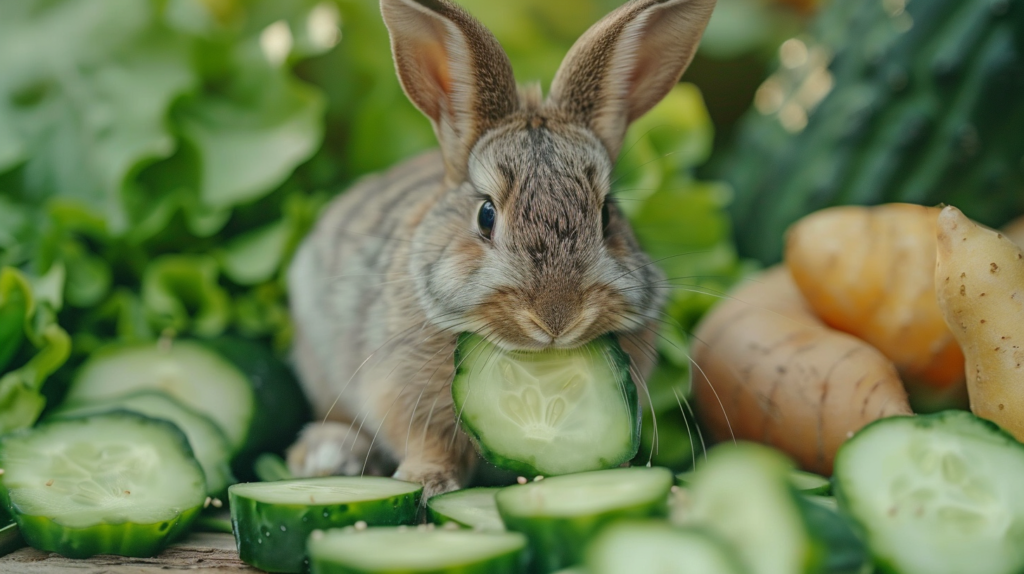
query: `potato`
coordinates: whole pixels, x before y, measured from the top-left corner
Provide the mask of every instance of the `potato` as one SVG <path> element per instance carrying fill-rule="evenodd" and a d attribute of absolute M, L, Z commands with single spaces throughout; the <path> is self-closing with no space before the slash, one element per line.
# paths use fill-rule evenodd
<path fill-rule="evenodd" d="M 701 418 L 716 440 L 747 439 L 771 445 L 789 454 L 806 470 L 830 475 L 835 451 L 845 440 L 864 425 L 881 417 L 911 413 L 906 392 L 892 363 L 873 347 L 853 336 L 829 328 L 813 315 L 784 266 L 775 267 L 756 277 L 715 306 L 698 325 L 694 338 L 692 386 Z"/>
<path fill-rule="evenodd" d="M 951 387 L 963 385 L 963 355 L 945 322 L 934 295 L 935 229 L 939 209 L 907 204 L 888 204 L 874 207 L 844 206 L 821 210 L 803 218 L 792 226 L 787 235 L 785 259 L 795 281 L 812 309 L 829 326 L 854 335 L 876 347 L 895 364 L 903 379 L 911 385 L 922 383 L 932 389 L 957 391 Z"/>
<path fill-rule="evenodd" d="M 938 255 L 935 273 L 936 295 L 946 320 L 964 351 L 967 384 L 972 411 L 979 416 L 994 421 L 1020 440 L 1024 440 L 1024 317 L 1024 251 L 1003 234 L 977 224 L 967 218 L 956 207 L 945 207 L 938 218 Z"/>
<path fill-rule="evenodd" d="M 1024 215 L 1013 220 L 1002 228 L 1003 233 L 1018 246 L 1024 248 Z"/>

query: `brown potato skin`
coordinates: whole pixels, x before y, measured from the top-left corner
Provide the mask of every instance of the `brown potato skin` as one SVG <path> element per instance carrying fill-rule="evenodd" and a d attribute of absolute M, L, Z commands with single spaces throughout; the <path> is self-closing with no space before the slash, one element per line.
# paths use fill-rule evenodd
<path fill-rule="evenodd" d="M 938 390 L 964 386 L 963 354 L 944 320 L 934 294 L 934 271 L 936 256 L 935 232 L 939 209 L 909 204 L 894 203 L 871 207 L 845 206 L 826 209 L 810 214 L 793 225 L 787 233 L 785 259 L 796 283 L 814 312 L 829 326 L 859 337 L 878 349 L 894 363 L 906 383 Z"/>
<path fill-rule="evenodd" d="M 831 474 L 835 451 L 851 435 L 869 422 L 887 416 L 912 414 L 902 382 L 892 363 L 874 348 L 856 337 L 831 329 L 813 315 L 785 267 L 778 266 L 752 278 L 717 305 L 703 318 L 694 335 L 692 389 L 701 419 L 716 440 L 746 439 L 774 446 L 790 455 L 803 469 L 827 475 Z"/>
<path fill-rule="evenodd" d="M 964 351 L 966 360 L 965 369 L 971 409 L 976 415 L 993 421 L 1015 436 L 1018 440 L 1024 440 L 1024 251 L 1003 234 L 973 222 L 954 207 L 946 207 L 938 218 L 938 257 L 935 272 L 936 295 L 948 323 Z"/>

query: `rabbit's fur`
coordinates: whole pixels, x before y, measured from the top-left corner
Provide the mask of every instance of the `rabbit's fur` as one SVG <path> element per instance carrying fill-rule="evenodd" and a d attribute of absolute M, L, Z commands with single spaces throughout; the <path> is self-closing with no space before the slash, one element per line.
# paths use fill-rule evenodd
<path fill-rule="evenodd" d="M 457 428 L 450 395 L 455 338 L 462 331 L 477 331 L 504 348 L 529 349 L 578 346 L 601 334 L 613 331 L 632 358 L 635 376 L 646 375 L 655 359 L 652 345 L 665 292 L 664 276 L 639 247 L 629 226 L 609 195 L 610 175 L 628 124 L 654 106 L 675 84 L 692 57 L 715 0 L 632 0 L 601 20 L 575 44 L 558 71 L 546 100 L 537 88 L 517 89 L 507 57 L 488 30 L 449 0 L 381 0 L 382 14 L 389 30 L 398 75 L 409 98 L 432 122 L 441 148 L 362 181 L 336 199 L 298 251 L 288 277 L 296 329 L 295 358 L 301 379 L 318 415 L 332 422 L 311 424 L 289 452 L 289 467 L 299 475 L 382 472 L 397 463 L 396 477 L 425 484 L 425 497 L 460 487 L 477 457 L 466 436 Z M 484 200 L 492 201 L 498 216 L 489 239 L 477 228 L 478 213 Z"/>

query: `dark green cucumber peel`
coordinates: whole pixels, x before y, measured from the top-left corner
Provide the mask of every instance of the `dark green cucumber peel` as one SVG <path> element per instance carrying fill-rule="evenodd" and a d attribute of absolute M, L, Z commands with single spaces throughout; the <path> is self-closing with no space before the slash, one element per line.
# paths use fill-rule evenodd
<path fill-rule="evenodd" d="M 630 358 L 611 335 L 593 340 L 588 346 L 601 346 L 601 351 L 606 352 L 607 365 L 618 367 L 609 371 L 614 377 L 621 393 L 621 401 L 628 409 L 628 446 L 615 456 L 607 458 L 598 457 L 588 465 L 575 468 L 567 472 L 580 472 L 618 467 L 634 458 L 639 450 L 641 437 L 641 424 L 639 395 L 629 373 Z M 561 474 L 539 464 L 534 456 L 524 453 L 522 457 L 500 452 L 488 444 L 483 435 L 486 422 L 474 423 L 466 411 L 456 383 L 452 386 L 456 417 L 482 457 L 495 466 L 527 477 Z M 471 367 L 467 359 L 482 342 L 478 336 L 464 332 L 458 338 L 454 356 L 456 369 L 455 376 L 456 381 L 468 377 Z M 472 381 L 468 381 L 468 393 L 472 392 Z"/>
<path fill-rule="evenodd" d="M 98 416 L 54 421 L 0 437 L 0 467 L 6 470 L 0 477 L 0 504 L 13 516 L 24 539 L 31 547 L 73 558 L 83 558 L 98 554 L 112 554 L 135 557 L 154 556 L 175 539 L 186 532 L 201 511 L 205 498 L 205 483 L 201 468 L 193 456 L 185 435 L 171 423 L 146 417 L 127 411 L 116 411 Z M 52 500 L 38 496 L 38 485 L 28 484 L 18 468 L 26 462 L 17 456 L 18 444 L 66 427 L 81 439 L 66 452 L 71 453 L 90 443 L 90 425 L 122 425 L 122 435 L 136 445 L 142 431 L 159 434 L 163 451 L 143 463 L 157 462 L 168 472 L 180 473 L 182 480 L 177 482 L 190 496 L 183 495 L 179 506 L 166 508 L 166 515 L 152 522 L 138 523 L 126 520 L 117 504 L 107 509 L 100 508 L 106 499 L 116 498 L 109 488 L 133 484 L 134 473 L 129 469 L 113 476 L 101 474 L 86 482 L 81 475 L 97 469 L 66 471 L 58 470 L 62 462 L 52 458 L 53 478 L 43 483 L 49 488 L 59 480 L 62 484 L 53 490 Z M 95 522 L 70 526 L 63 524 L 64 497 L 98 500 L 93 503 L 76 502 L 79 508 L 93 504 L 98 507 Z M 79 462 L 119 455 L 116 449 L 102 451 Z M 139 484 L 143 490 L 136 490 L 135 496 L 159 495 L 146 492 L 150 485 Z M 41 514 L 39 506 L 53 506 L 53 515 L 47 510 Z M 30 499 L 22 495 L 22 491 L 36 492 Z M 70 491 L 60 487 L 70 481 Z M 175 454 L 174 469 L 168 464 Z M 164 447 L 176 449 L 174 454 Z M 126 498 L 131 491 L 122 491 Z M 83 522 L 80 516 L 74 521 Z"/>
<path fill-rule="evenodd" d="M 448 523 L 454 523 L 466 528 L 493 531 L 504 531 L 505 528 L 497 508 L 496 495 L 503 488 L 497 487 L 479 487 L 454 491 L 429 498 L 427 505 L 428 520 L 433 523 L 441 525 Z"/>
<path fill-rule="evenodd" d="M 314 531 L 353 525 L 361 521 L 369 525 L 401 525 L 415 523 L 420 509 L 422 486 L 405 483 L 409 487 L 405 493 L 373 498 L 356 494 L 352 501 L 323 503 L 327 496 L 313 489 L 293 502 L 261 502 L 259 493 L 250 492 L 253 486 L 264 485 L 280 488 L 302 488 L 306 485 L 345 484 L 354 481 L 387 481 L 401 483 L 392 479 L 377 477 L 331 477 L 323 478 L 287 480 L 268 483 L 244 483 L 231 486 L 228 490 L 232 522 L 240 558 L 245 562 L 266 571 L 295 573 L 308 571 L 308 557 L 298 549 L 304 548 L 308 537 Z"/>
<path fill-rule="evenodd" d="M 421 525 L 417 528 L 393 528 L 381 527 L 358 530 L 351 528 L 332 530 L 311 535 L 308 545 L 312 574 L 522 574 L 526 557 L 526 539 L 518 533 L 498 532 L 474 532 L 463 530 L 428 529 Z"/>
<path fill-rule="evenodd" d="M 507 487 L 496 497 L 499 511 L 507 529 L 525 534 L 529 540 L 532 553 L 530 571 L 536 573 L 550 573 L 579 562 L 589 541 L 607 524 L 627 518 L 665 517 L 668 513 L 668 495 L 675 479 L 669 469 L 637 467 L 597 471 L 547 478 L 541 481 Z M 558 494 L 545 501 L 544 491 L 555 493 L 554 486 L 583 490 L 595 476 L 602 483 L 594 488 L 593 496 L 586 502 L 570 503 L 575 509 L 551 508 L 560 501 Z M 617 487 L 626 487 L 640 478 L 646 483 L 643 494 L 638 493 L 620 501 L 610 501 L 607 495 L 622 496 Z"/>
<path fill-rule="evenodd" d="M 230 362 L 246 375 L 251 383 L 255 401 L 255 410 L 245 444 L 233 463 L 233 469 L 237 475 L 246 479 L 254 479 L 253 466 L 260 453 L 279 453 L 292 444 L 303 425 L 312 419 L 311 408 L 293 372 L 268 349 L 259 343 L 239 338 L 222 337 L 203 342 Z"/>
<path fill-rule="evenodd" d="M 823 548 L 820 569 L 820 574 L 863 574 L 866 565 L 870 563 L 870 557 L 862 539 L 858 536 L 852 523 L 827 502 L 825 497 L 810 495 L 798 497 L 798 504 L 808 529 Z"/>
<path fill-rule="evenodd" d="M 0 558 L 24 546 L 25 544 L 17 525 L 5 512 L 0 504 Z"/>
<path fill-rule="evenodd" d="M 17 522 L 26 542 L 34 548 L 59 554 L 69 558 L 85 558 L 99 554 L 108 554 L 131 557 L 149 557 L 157 555 L 170 543 L 189 531 L 193 522 L 202 510 L 201 505 L 180 512 L 173 518 L 153 524 L 140 524 L 128 522 L 95 525 L 83 528 L 68 528 L 44 516 L 18 516 Z"/>

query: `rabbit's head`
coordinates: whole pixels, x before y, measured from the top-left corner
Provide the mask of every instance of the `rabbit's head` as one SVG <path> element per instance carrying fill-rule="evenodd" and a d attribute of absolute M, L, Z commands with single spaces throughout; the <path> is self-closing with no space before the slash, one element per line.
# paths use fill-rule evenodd
<path fill-rule="evenodd" d="M 437 202 L 418 220 L 410 266 L 416 278 L 417 296 L 433 322 L 451 331 L 477 331 L 505 348 L 534 349 L 577 346 L 601 334 L 636 332 L 655 320 L 666 292 L 661 273 L 642 251 L 610 194 L 611 172 L 629 123 L 653 107 L 677 82 L 694 54 L 715 0 L 631 0 L 596 24 L 574 45 L 555 76 L 548 98 L 542 99 L 539 88 L 517 89 L 509 61 L 494 36 L 464 11 L 447 0 L 381 0 L 383 16 L 391 34 L 393 54 L 401 83 L 412 102 L 431 120 L 442 150 L 446 176 Z"/>

